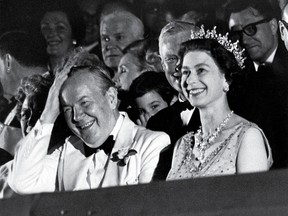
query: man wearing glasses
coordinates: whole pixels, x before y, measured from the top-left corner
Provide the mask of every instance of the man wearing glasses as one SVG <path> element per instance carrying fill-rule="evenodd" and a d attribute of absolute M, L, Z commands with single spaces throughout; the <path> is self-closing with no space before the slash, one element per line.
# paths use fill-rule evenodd
<path fill-rule="evenodd" d="M 149 119 L 146 128 L 157 131 L 164 131 L 171 137 L 171 144 L 166 151 L 161 152 L 159 163 L 154 176 L 154 180 L 165 180 L 171 166 L 172 156 L 174 144 L 178 139 L 189 131 L 196 131 L 200 125 L 199 111 L 191 106 L 184 96 L 181 87 L 181 72 L 179 69 L 180 61 L 178 53 L 181 43 L 182 43 L 190 39 L 191 31 L 198 31 L 197 27 L 191 23 L 179 21 L 173 21 L 164 26 L 161 31 L 159 38 L 159 51 L 163 68 L 166 77 L 169 83 L 178 93 L 178 100 L 172 105 L 160 111 Z"/>
<path fill-rule="evenodd" d="M 234 40 L 238 39 L 246 50 L 248 57 L 245 63 L 245 69 L 244 73 L 245 77 L 244 90 L 236 101 L 234 110 L 239 114 L 242 114 L 245 118 L 258 124 L 264 131 L 267 136 L 272 148 L 274 164 L 272 168 L 281 168 L 288 167 L 288 140 L 287 131 L 288 127 L 287 108 L 286 101 L 288 97 L 288 93 L 287 89 L 288 83 L 288 55 L 284 45 L 278 35 L 278 23 L 276 18 L 280 13 L 276 13 L 273 9 L 268 0 L 261 1 L 257 0 L 240 0 L 238 1 L 232 1 L 227 8 L 229 23 L 230 35 Z"/>
<path fill-rule="evenodd" d="M 281 34 L 281 38 L 285 44 L 286 49 L 288 50 L 288 4 L 286 4 L 283 9 L 282 12 L 282 18 L 283 19 L 279 20 L 279 29 Z"/>

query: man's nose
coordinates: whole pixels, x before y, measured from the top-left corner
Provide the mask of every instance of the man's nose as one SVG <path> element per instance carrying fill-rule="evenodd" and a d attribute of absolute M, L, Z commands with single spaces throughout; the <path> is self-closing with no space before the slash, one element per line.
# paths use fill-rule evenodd
<path fill-rule="evenodd" d="M 240 45 L 244 46 L 244 47 L 248 45 L 251 40 L 251 36 L 249 36 L 244 33 L 242 33 L 242 36 L 240 41 Z"/>
<path fill-rule="evenodd" d="M 108 50 L 115 49 L 116 45 L 114 41 L 112 40 L 108 41 L 105 41 L 104 44 L 105 49 Z"/>
<path fill-rule="evenodd" d="M 75 108 L 74 106 L 73 111 L 73 120 L 76 122 L 80 121 L 82 119 L 83 113 L 82 109 L 78 108 Z"/>

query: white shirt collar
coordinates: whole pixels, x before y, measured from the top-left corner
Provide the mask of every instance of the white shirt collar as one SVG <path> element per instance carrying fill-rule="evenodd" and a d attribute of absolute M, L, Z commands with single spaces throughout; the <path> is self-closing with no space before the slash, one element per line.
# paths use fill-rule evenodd
<path fill-rule="evenodd" d="M 124 118 L 123 114 L 120 113 L 115 125 L 111 133 L 109 134 L 112 135 L 114 140 L 115 140 L 120 130 L 122 124 L 124 120 Z"/>

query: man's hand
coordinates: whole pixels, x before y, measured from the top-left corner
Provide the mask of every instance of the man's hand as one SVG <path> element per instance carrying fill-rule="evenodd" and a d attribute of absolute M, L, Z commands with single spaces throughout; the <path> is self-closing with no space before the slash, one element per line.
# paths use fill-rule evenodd
<path fill-rule="evenodd" d="M 79 48 L 80 49 L 76 49 L 71 53 L 70 53 L 69 57 L 65 58 L 62 63 L 57 69 L 55 74 L 55 78 L 53 84 L 50 89 L 49 92 L 45 107 L 40 118 L 41 123 L 54 123 L 60 113 L 60 99 L 59 101 L 60 91 L 63 84 L 67 79 L 72 67 L 77 65 L 77 63 L 78 59 L 82 52 L 84 52 L 83 49 Z"/>

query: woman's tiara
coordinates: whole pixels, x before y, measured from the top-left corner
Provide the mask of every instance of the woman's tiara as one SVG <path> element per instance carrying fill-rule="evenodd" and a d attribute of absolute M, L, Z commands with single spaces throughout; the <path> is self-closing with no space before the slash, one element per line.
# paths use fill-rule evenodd
<path fill-rule="evenodd" d="M 192 29 L 191 34 L 191 39 L 205 39 L 203 38 L 210 39 L 216 39 L 218 43 L 222 45 L 227 50 L 233 53 L 238 64 L 241 69 L 245 68 L 244 63 L 246 57 L 244 57 L 244 53 L 245 49 L 240 50 L 242 49 L 239 46 L 239 41 L 237 40 L 236 42 L 232 43 L 232 41 L 228 39 L 228 34 L 230 33 L 226 33 L 226 35 L 217 34 L 216 30 L 216 26 L 214 26 L 213 30 L 207 30 L 205 33 L 204 26 L 205 25 L 201 25 L 201 27 L 199 31 L 195 32 Z"/>

